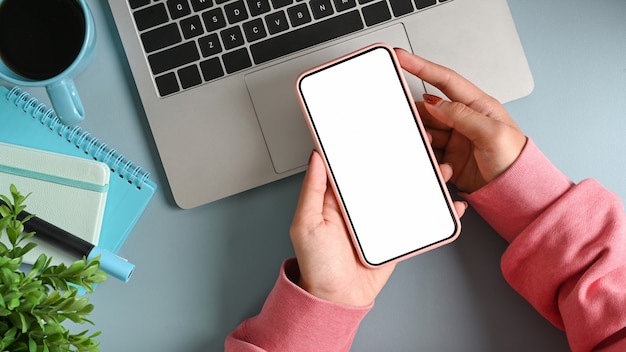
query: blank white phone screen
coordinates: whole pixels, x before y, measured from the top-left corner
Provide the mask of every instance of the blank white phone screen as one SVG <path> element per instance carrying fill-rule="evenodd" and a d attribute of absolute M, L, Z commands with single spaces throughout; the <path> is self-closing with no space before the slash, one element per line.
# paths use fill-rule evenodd
<path fill-rule="evenodd" d="M 364 259 L 369 265 L 379 265 L 445 240 L 456 234 L 457 224 L 435 170 L 436 165 L 430 158 L 426 148 L 427 139 L 421 133 L 410 105 L 413 101 L 405 92 L 390 52 L 382 46 L 375 48 L 305 76 L 300 81 L 299 88 L 312 125 L 347 217 L 347 221 Z"/>

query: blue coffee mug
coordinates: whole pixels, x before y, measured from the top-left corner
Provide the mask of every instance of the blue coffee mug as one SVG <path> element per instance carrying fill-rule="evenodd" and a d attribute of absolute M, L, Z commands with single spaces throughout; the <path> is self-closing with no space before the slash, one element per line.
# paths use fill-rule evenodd
<path fill-rule="evenodd" d="M 75 85 L 73 79 L 75 77 L 90 64 L 94 56 L 96 35 L 94 19 L 87 5 L 85 0 L 75 0 L 82 11 L 85 22 L 85 28 L 84 39 L 80 50 L 70 65 L 61 72 L 53 77 L 41 80 L 33 79 L 25 77 L 11 70 L 0 57 L 0 78 L 6 81 L 19 86 L 41 86 L 45 87 L 51 102 L 58 116 L 62 122 L 68 125 L 72 125 L 80 122 L 84 120 L 85 114 L 84 108 L 79 96 Z M 0 0 L 0 5 L 2 4 L 4 0 Z"/>

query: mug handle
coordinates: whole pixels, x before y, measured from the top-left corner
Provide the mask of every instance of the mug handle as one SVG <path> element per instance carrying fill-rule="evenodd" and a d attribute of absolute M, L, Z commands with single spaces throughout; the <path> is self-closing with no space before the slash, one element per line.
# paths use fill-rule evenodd
<path fill-rule="evenodd" d="M 59 119 L 66 125 L 71 125 L 76 124 L 84 120 L 85 115 L 84 108 L 79 96 L 73 80 L 71 79 L 65 79 L 46 86 L 47 93 Z"/>

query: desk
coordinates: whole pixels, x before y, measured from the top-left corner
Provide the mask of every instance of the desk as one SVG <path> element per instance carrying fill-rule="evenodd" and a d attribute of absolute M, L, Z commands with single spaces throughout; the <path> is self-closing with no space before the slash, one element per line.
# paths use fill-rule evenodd
<path fill-rule="evenodd" d="M 258 312 L 277 275 L 282 259 L 293 255 L 288 230 L 302 179 L 299 175 L 192 210 L 180 210 L 174 205 L 106 0 L 91 0 L 90 4 L 97 24 L 98 40 L 95 62 L 76 81 L 88 114 L 83 126 L 152 172 L 160 188 L 120 253 L 138 265 L 134 277 L 127 285 L 111 278 L 99 287 L 91 299 L 96 308 L 91 318 L 103 333 L 99 339 L 102 351 L 179 351 L 190 352 L 221 351 L 225 337 L 240 321 Z M 507 104 L 509 111 L 554 163 L 576 182 L 592 176 L 626 200 L 625 164 L 626 138 L 626 5 L 623 0 L 588 1 L 578 0 L 508 0 L 536 82 L 535 92 L 529 97 Z M 498 264 L 506 243 L 471 210 L 463 219 L 464 229 L 459 239 L 453 244 L 401 263 L 378 299 L 375 307 L 363 322 L 354 342 L 354 351 L 563 351 L 568 349 L 564 334 L 545 321 L 504 282 Z M 43 90 L 31 90 L 37 97 L 45 97 Z"/>

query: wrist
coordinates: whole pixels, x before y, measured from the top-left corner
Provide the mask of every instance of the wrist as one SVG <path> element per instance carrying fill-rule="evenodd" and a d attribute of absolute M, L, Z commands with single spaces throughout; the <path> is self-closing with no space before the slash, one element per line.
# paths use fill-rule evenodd
<path fill-rule="evenodd" d="M 353 294 L 343 294 L 337 291 L 331 291 L 318 289 L 307 284 L 301 275 L 297 259 L 289 259 L 284 264 L 284 275 L 287 280 L 298 287 L 309 295 L 327 303 L 338 304 L 342 306 L 353 308 L 370 308 L 373 304 L 373 300 L 364 298 L 360 299 Z M 355 289 L 350 290 L 351 291 L 359 291 Z"/>
<path fill-rule="evenodd" d="M 294 260 L 285 266 L 285 274 L 288 279 L 308 294 L 328 303 L 338 304 L 346 307 L 355 308 L 365 308 L 373 306 L 374 298 L 367 294 L 367 290 L 364 291 L 360 289 L 358 283 L 347 280 L 335 280 L 331 283 L 327 278 L 325 284 L 311 284 L 301 273 L 297 260 Z"/>
<path fill-rule="evenodd" d="M 475 192 L 461 195 L 468 200 L 480 215 L 503 237 L 510 242 L 540 214 L 571 187 L 573 183 L 545 157 L 530 138 L 524 148 L 513 164 L 497 178 Z"/>

